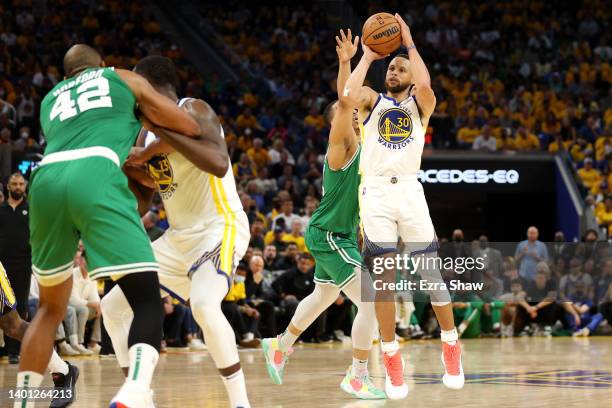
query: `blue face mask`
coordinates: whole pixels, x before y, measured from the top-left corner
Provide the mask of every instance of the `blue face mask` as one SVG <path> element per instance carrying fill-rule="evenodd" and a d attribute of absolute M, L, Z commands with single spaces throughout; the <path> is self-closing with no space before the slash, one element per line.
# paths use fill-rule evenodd
<path fill-rule="evenodd" d="M 234 278 L 234 282 L 237 283 L 244 283 L 246 279 L 246 277 L 241 275 L 235 275 Z"/>

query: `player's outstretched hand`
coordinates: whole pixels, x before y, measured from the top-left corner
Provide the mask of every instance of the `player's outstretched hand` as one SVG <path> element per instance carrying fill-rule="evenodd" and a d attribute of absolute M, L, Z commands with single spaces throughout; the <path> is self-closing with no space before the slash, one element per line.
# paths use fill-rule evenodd
<path fill-rule="evenodd" d="M 384 54 L 386 55 L 376 53 L 371 49 L 362 41 L 362 48 L 364 55 L 365 59 L 371 62 L 377 60 L 382 59 L 388 56 L 390 54 Z"/>
<path fill-rule="evenodd" d="M 353 40 L 351 30 L 348 28 L 346 36 L 343 30 L 340 30 L 340 37 L 336 36 L 336 41 L 337 43 L 336 50 L 340 63 L 344 63 L 349 61 L 353 58 L 356 53 L 358 47 L 359 41 L 359 36 L 355 36 Z"/>
<path fill-rule="evenodd" d="M 401 16 L 397 13 L 394 16 L 400 26 L 400 29 L 402 38 L 402 42 L 404 46 L 408 48 L 409 47 L 414 45 L 412 37 L 409 26 L 407 24 Z"/>

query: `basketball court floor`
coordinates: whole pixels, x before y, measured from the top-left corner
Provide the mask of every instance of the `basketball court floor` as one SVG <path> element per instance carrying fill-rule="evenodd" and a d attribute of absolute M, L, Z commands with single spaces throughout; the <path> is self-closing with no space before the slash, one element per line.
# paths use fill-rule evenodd
<path fill-rule="evenodd" d="M 407 363 L 406 376 L 411 390 L 408 399 L 400 401 L 362 401 L 349 398 L 338 386 L 351 360 L 350 344 L 298 345 L 286 368 L 284 385 L 273 385 L 267 375 L 261 350 L 240 351 L 241 359 L 246 375 L 250 399 L 253 407 L 279 408 L 284 407 L 445 407 L 603 407 L 612 407 L 612 337 L 592 337 L 579 339 L 567 338 L 529 338 L 464 340 L 463 362 L 466 373 L 466 385 L 462 391 L 447 390 L 441 383 L 440 343 L 436 340 L 404 342 L 402 351 Z M 227 407 L 227 401 L 222 384 L 207 352 L 189 352 L 172 349 L 161 357 L 154 383 L 156 407 L 206 408 Z M 82 408 L 105 407 L 122 383 L 122 376 L 114 360 L 94 357 L 82 357 L 71 360 L 82 370 L 77 391 L 78 401 L 72 406 Z M 2 361 L 0 365 L 0 382 L 2 386 L 1 407 L 11 406 L 6 398 L 7 390 L 14 386 L 17 368 Z M 384 383 L 384 374 L 377 346 L 371 358 L 370 371 L 375 382 L 382 387 Z M 52 385 L 48 375 L 42 386 Z"/>

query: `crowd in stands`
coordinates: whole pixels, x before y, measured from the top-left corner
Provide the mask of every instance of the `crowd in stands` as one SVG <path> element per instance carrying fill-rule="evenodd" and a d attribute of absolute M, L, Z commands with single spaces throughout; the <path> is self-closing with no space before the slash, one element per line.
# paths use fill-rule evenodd
<path fill-rule="evenodd" d="M 143 56 L 162 53 L 175 61 L 181 82 L 181 95 L 203 98 L 217 111 L 223 126 L 240 197 L 251 224 L 251 243 L 222 309 L 235 328 L 237 341 L 246 347 L 257 346 L 257 337 L 274 335 L 287 323 L 297 303 L 313 289 L 312 260 L 304 243 L 303 232 L 320 199 L 322 168 L 328 131 L 321 111 L 335 96 L 336 57 L 332 31 L 324 11 L 317 4 L 245 6 L 243 1 L 201 6 L 201 13 L 241 61 L 267 83 L 267 93 L 254 92 L 247 83 L 233 84 L 215 76 L 204 79 L 185 59 L 182 50 L 163 33 L 147 2 L 82 1 L 37 2 L 0 0 L 0 180 L 23 160 L 38 157 L 45 147 L 37 119 L 41 98 L 62 78 L 61 58 L 68 45 L 79 41 L 91 44 L 101 51 L 107 66 L 130 68 Z M 612 228 L 612 90 L 610 11 L 604 1 L 590 0 L 557 6 L 553 3 L 523 0 L 481 3 L 416 1 L 407 3 L 392 0 L 375 2 L 349 1 L 362 18 L 381 10 L 398 10 L 404 15 L 430 71 L 438 103 L 427 132 L 428 147 L 496 151 L 541 151 L 562 154 L 574 165 L 598 225 Z M 594 251 L 592 236 L 605 238 L 600 230 L 592 231 L 570 256 L 541 255 L 521 257 L 521 250 L 511 259 L 498 260 L 496 269 L 477 278 L 490 289 L 487 296 L 457 292 L 454 304 L 464 332 L 482 320 L 483 332 L 519 334 L 548 315 L 542 330 L 552 332 L 558 320 L 567 330 L 584 329 L 582 315 L 602 313 L 610 322 L 610 311 L 597 305 L 609 303 L 612 266 L 600 253 L 609 251 L 605 241 Z M 197 328 L 187 306 L 166 299 L 166 341 L 170 346 L 187 344 L 198 350 Z M 349 301 L 342 297 L 303 335 L 306 340 L 344 339 L 353 309 Z M 425 302 L 412 302 L 398 298 L 398 326 L 408 337 L 436 334 Z M 160 236 L 168 225 L 160 197 L 142 220 L 152 240 Z M 67 343 L 83 347 L 84 338 L 80 334 L 81 321 L 65 324 Z M 555 298 L 575 301 L 573 310 L 557 305 L 553 314 L 539 303 L 554 291 Z M 473 246 L 453 239 L 447 245 L 470 254 Z M 559 286 L 562 282 L 575 286 L 568 293 Z M 531 264 L 529 276 L 522 273 L 525 263 Z M 571 314 L 575 327 L 562 316 Z"/>

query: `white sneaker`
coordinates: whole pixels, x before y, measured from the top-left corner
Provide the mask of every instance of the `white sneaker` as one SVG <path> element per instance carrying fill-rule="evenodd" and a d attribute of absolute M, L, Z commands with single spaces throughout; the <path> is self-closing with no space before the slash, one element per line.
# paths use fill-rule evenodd
<path fill-rule="evenodd" d="M 72 345 L 72 348 L 79 352 L 79 354 L 84 355 L 93 355 L 94 353 L 93 351 L 88 349 L 81 344 L 75 344 L 77 345 Z"/>
<path fill-rule="evenodd" d="M 60 355 L 67 356 L 75 356 L 80 354 L 80 353 L 72 348 L 69 344 L 64 341 L 59 344 Z"/>
<path fill-rule="evenodd" d="M 137 408 L 154 408 L 153 398 L 153 394 L 152 390 L 142 390 L 131 384 L 124 384 L 116 395 L 111 401 L 109 408 L 118 408 L 122 407 Z"/>
<path fill-rule="evenodd" d="M 92 351 L 95 354 L 99 354 L 101 349 L 101 348 L 100 344 L 96 343 L 92 348 L 91 345 L 88 349 Z"/>
<path fill-rule="evenodd" d="M 189 341 L 188 346 L 191 350 L 198 351 L 207 350 L 207 346 L 198 338 L 193 338 Z"/>

